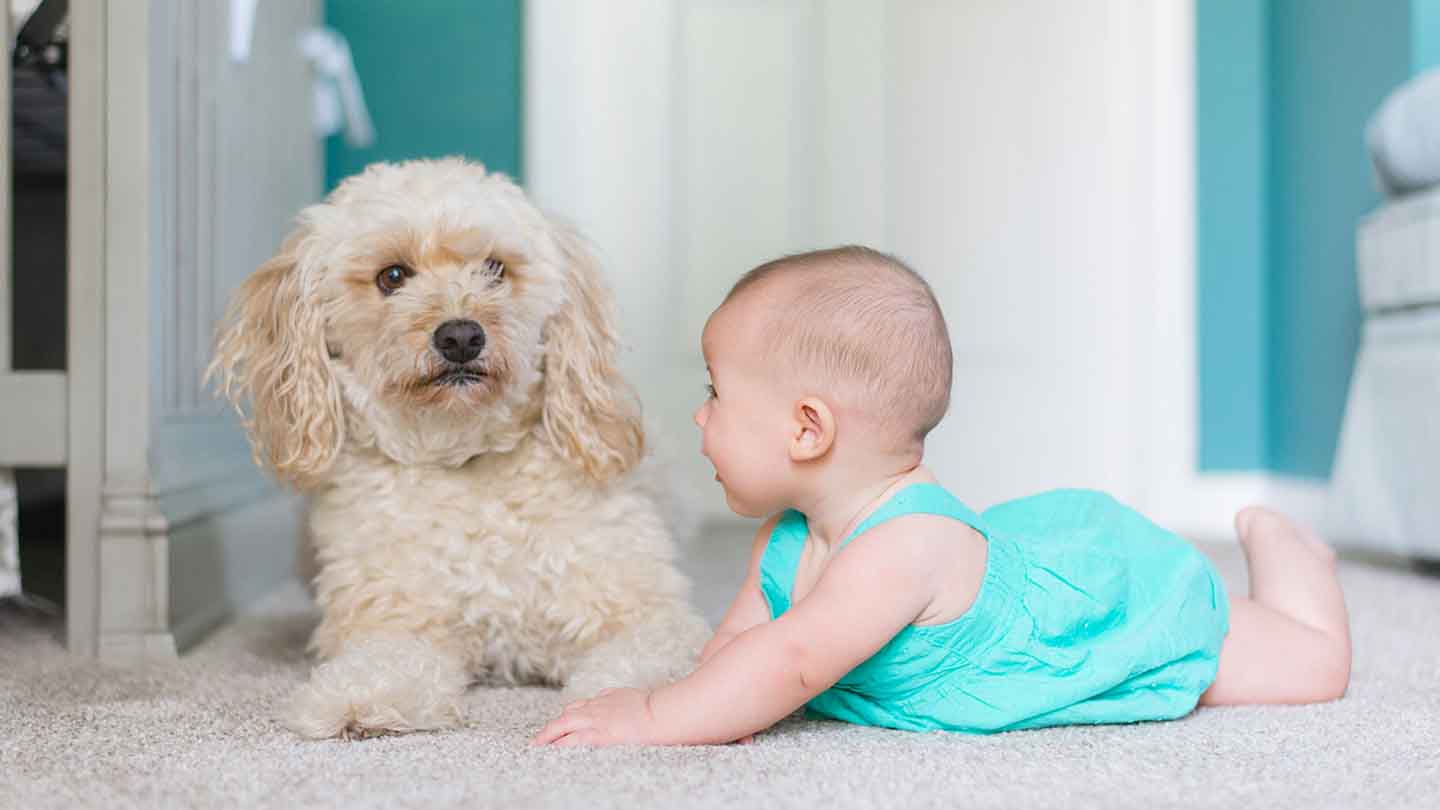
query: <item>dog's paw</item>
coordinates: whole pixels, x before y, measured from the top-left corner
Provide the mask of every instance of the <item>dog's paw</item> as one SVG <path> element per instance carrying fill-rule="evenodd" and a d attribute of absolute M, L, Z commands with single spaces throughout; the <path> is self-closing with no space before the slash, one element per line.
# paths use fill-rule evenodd
<path fill-rule="evenodd" d="M 469 681 L 462 662 L 419 639 L 371 639 L 345 648 L 341 654 L 315 668 L 308 683 L 296 690 L 284 718 L 285 725 L 301 736 L 314 739 L 334 738 L 359 739 L 382 735 L 449 728 L 463 724 L 460 699 Z"/>
<path fill-rule="evenodd" d="M 592 698 L 604 689 L 619 688 L 641 688 L 649 686 L 638 679 L 621 674 L 596 670 L 575 673 L 565 682 L 561 691 L 562 700 L 568 701 Z"/>

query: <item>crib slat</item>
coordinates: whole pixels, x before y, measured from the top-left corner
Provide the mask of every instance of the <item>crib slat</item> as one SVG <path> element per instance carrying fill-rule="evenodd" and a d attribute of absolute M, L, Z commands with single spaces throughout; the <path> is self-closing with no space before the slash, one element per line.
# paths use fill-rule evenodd
<path fill-rule="evenodd" d="M 13 157 L 11 133 L 12 127 L 12 92 L 10 55 L 14 43 L 9 3 L 0 14 L 0 41 L 7 45 L 0 60 L 0 376 L 11 370 L 13 361 L 11 344 L 13 309 L 11 281 L 12 177 L 11 164 Z"/>
<path fill-rule="evenodd" d="M 0 414 L 8 410 L 9 400 L 4 391 L 5 380 L 12 367 L 11 322 L 13 316 L 10 263 L 11 197 L 10 165 L 12 157 L 11 140 L 11 91 L 9 46 L 0 59 Z M 20 592 L 18 549 L 18 495 L 13 470 L 8 466 L 16 463 L 3 445 L 6 439 L 16 428 L 13 424 L 8 430 L 0 425 L 0 597 Z M 10 8 L 8 2 L 0 15 L 0 42 L 12 43 Z"/>
<path fill-rule="evenodd" d="M 67 455 L 68 407 L 67 379 L 63 372 L 46 371 L 0 372 L 0 416 L 0 467 L 39 466 L 60 466 L 65 464 Z"/>

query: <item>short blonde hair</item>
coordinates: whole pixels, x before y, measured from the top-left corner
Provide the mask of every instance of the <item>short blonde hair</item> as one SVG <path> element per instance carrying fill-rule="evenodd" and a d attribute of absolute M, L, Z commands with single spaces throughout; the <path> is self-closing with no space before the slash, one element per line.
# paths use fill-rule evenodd
<path fill-rule="evenodd" d="M 763 264 L 746 273 L 725 297 L 726 304 L 752 290 L 782 288 L 767 317 L 763 335 L 764 345 L 776 347 L 788 367 L 779 371 L 807 384 L 834 383 L 828 392 L 842 398 L 843 403 L 897 428 L 896 441 L 922 441 L 941 420 L 948 409 L 952 377 L 952 350 L 945 319 L 931 288 L 920 275 L 897 258 L 870 248 L 852 245 L 786 256 Z M 796 283 L 779 285 L 781 279 Z"/>

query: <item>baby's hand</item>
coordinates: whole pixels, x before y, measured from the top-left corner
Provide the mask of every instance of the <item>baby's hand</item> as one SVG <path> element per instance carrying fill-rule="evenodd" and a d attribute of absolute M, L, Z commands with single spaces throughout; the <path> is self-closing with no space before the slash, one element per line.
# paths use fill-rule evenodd
<path fill-rule="evenodd" d="M 531 741 L 531 745 L 592 746 L 635 744 L 657 744 L 655 722 L 649 703 L 649 693 L 634 689 L 606 689 L 591 699 L 577 701 L 567 705 L 560 715 L 545 726 Z"/>

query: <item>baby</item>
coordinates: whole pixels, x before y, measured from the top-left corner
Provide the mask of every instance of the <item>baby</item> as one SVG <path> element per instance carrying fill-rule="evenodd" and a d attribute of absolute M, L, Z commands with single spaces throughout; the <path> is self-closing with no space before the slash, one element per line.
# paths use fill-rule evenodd
<path fill-rule="evenodd" d="M 1348 618 L 1330 547 L 1275 512 L 1250 506 L 1234 518 L 1250 571 L 1250 596 L 1230 596 L 1208 560 L 1187 542 L 1102 493 L 1067 489 L 1015 500 L 976 514 L 941 486 L 922 462 L 925 438 L 949 407 L 952 358 L 946 323 L 928 284 L 899 260 L 867 248 L 846 247 L 781 258 L 745 274 L 707 324 L 701 341 L 712 383 L 695 419 L 730 508 L 742 516 L 768 517 L 754 538 L 748 576 L 692 675 L 652 692 L 616 688 L 570 705 L 535 736 L 535 744 L 573 745 L 723 743 L 747 739 L 804 705 L 820 716 L 889 728 L 982 733 L 1081 723 L 1121 723 L 1178 718 L 1200 704 L 1307 703 L 1338 699 L 1347 689 L 1351 659 Z"/>

